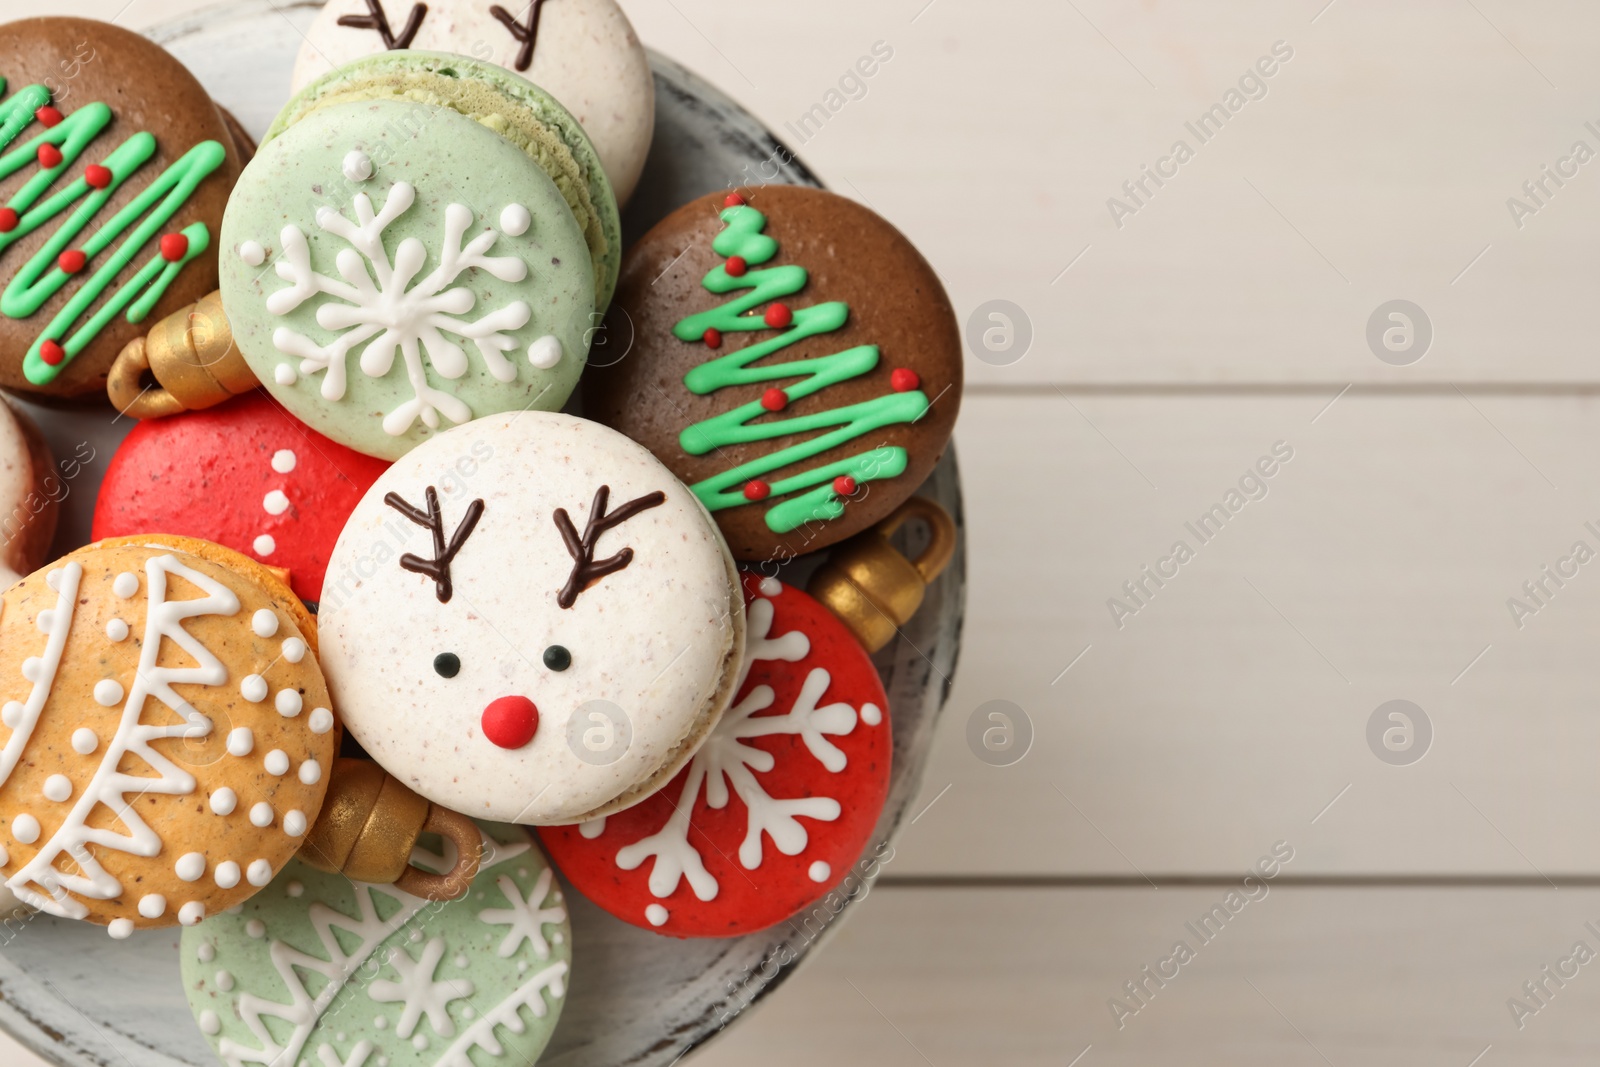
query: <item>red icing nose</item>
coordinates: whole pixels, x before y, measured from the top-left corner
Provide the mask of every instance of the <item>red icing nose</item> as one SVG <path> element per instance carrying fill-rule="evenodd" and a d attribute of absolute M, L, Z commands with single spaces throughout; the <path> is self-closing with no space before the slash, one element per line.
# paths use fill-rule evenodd
<path fill-rule="evenodd" d="M 497 746 L 508 749 L 516 749 L 528 744 L 535 735 L 538 725 L 538 710 L 532 701 L 522 696 L 507 696 L 492 701 L 484 711 L 481 722 L 484 735 Z"/>

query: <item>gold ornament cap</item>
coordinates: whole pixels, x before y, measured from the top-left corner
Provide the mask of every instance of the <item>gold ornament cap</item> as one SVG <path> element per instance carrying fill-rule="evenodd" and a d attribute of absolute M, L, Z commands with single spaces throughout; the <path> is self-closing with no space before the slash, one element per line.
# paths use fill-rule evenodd
<path fill-rule="evenodd" d="M 107 391 L 113 405 L 124 414 L 141 419 L 164 417 L 184 411 L 208 408 L 257 387 L 259 382 L 235 344 L 219 292 L 215 292 L 159 321 L 148 334 L 129 343 L 114 362 L 107 380 Z M 147 385 L 146 374 L 154 378 L 156 385 Z"/>

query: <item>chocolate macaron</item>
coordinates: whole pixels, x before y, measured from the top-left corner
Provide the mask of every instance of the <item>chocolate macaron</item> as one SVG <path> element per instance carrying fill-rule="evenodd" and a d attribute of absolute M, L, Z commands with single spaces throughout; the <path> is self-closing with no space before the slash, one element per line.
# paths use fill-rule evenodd
<path fill-rule="evenodd" d="M 155 322 L 217 288 L 216 241 L 227 199 L 251 146 L 184 66 L 156 43 L 106 22 L 47 16 L 8 23 L 0 31 L 0 378 L 0 386 L 38 397 L 67 398 L 104 393 L 107 372 L 121 349 Z"/>
<path fill-rule="evenodd" d="M 710 510 L 739 561 L 781 560 L 828 547 L 880 521 L 915 491 L 940 459 L 957 417 L 963 380 L 959 328 L 939 280 L 928 262 L 893 225 L 853 201 L 816 189 L 773 185 L 745 194 L 715 194 L 689 203 L 663 220 L 628 252 L 608 322 L 610 336 L 629 353 L 610 366 L 592 365 L 584 379 L 586 413 L 648 447 Z"/>

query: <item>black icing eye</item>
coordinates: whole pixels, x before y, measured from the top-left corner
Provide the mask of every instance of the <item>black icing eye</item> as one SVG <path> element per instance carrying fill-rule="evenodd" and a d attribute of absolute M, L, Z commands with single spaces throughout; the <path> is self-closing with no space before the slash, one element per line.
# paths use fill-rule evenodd
<path fill-rule="evenodd" d="M 440 653 L 434 660 L 433 667 L 438 674 L 447 679 L 454 678 L 460 672 L 461 666 L 460 658 L 455 653 Z"/>
<path fill-rule="evenodd" d="M 543 652 L 543 660 L 546 667 L 553 671 L 559 672 L 564 671 L 571 665 L 572 659 L 571 654 L 565 647 L 558 645 L 552 645 Z"/>

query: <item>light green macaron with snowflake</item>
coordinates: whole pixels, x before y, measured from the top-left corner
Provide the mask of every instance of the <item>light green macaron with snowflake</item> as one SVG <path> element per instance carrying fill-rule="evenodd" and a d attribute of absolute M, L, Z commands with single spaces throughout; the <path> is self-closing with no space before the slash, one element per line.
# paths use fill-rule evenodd
<path fill-rule="evenodd" d="M 334 71 L 298 94 L 282 112 L 230 198 L 220 240 L 222 298 L 235 342 L 261 381 L 289 411 L 326 436 L 369 455 L 393 460 L 443 429 L 500 411 L 561 409 L 580 377 L 595 326 L 612 297 L 622 251 L 616 200 L 594 149 L 577 121 L 541 89 L 501 68 L 458 56 L 406 51 L 374 56 Z"/>
<path fill-rule="evenodd" d="M 450 903 L 422 900 L 388 886 L 365 885 L 291 861 L 277 879 L 239 908 L 184 929 L 180 947 L 183 982 L 195 1020 L 223 1063 L 233 1067 L 487 1067 L 524 1067 L 535 1062 L 551 1038 L 562 1009 L 571 963 L 570 929 L 563 898 L 550 866 L 523 828 L 480 822 L 486 845 L 479 873 L 466 896 Z M 428 854 L 426 837 L 411 862 L 428 870 L 447 870 L 455 856 Z"/>

